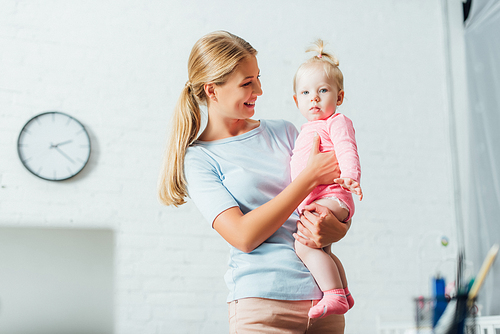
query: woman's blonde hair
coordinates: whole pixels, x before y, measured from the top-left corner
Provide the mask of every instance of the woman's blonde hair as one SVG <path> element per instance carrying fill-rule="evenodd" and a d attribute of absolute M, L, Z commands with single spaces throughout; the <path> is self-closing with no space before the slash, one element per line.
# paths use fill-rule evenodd
<path fill-rule="evenodd" d="M 207 82 L 222 86 L 241 61 L 250 56 L 254 56 L 258 53 L 250 44 L 241 38 L 225 31 L 217 31 L 206 35 L 199 39 L 192 48 L 188 62 L 188 80 L 180 95 L 174 110 L 169 138 L 165 152 L 163 165 L 158 182 L 158 191 L 159 201 L 164 204 L 178 206 L 185 203 L 185 197 L 188 196 L 184 171 L 184 159 L 187 147 L 197 139 L 201 125 L 200 105 L 207 105 L 207 98 L 204 87 Z"/>
<path fill-rule="evenodd" d="M 311 47 L 306 50 L 306 52 L 314 52 L 317 54 L 300 65 L 294 77 L 293 82 L 293 90 L 296 95 L 296 85 L 297 81 L 309 68 L 309 64 L 322 64 L 326 74 L 328 78 L 335 80 L 335 82 L 340 91 L 344 89 L 343 80 L 343 75 L 339 67 L 339 62 L 337 58 L 332 54 L 328 53 L 324 51 L 324 43 L 322 39 L 317 39 Z"/>

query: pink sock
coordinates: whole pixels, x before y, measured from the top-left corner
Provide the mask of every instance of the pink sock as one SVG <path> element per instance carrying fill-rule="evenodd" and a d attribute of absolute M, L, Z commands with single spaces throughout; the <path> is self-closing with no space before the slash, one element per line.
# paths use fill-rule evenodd
<path fill-rule="evenodd" d="M 354 304 L 354 300 L 347 286 L 346 288 L 345 286 L 344 291 L 349 307 L 350 310 L 352 308 Z"/>
<path fill-rule="evenodd" d="M 317 318 L 327 316 L 333 314 L 343 314 L 347 312 L 349 308 L 349 304 L 348 303 L 343 289 L 332 289 L 324 292 L 323 298 L 314 306 L 309 310 L 308 315 L 311 318 Z"/>

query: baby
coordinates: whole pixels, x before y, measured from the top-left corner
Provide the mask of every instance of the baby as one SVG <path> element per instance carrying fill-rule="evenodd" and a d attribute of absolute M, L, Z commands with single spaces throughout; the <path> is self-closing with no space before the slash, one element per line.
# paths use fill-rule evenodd
<path fill-rule="evenodd" d="M 336 179 L 334 184 L 317 186 L 299 206 L 298 210 L 302 212 L 307 205 L 314 202 L 327 208 L 341 221 L 347 222 L 354 214 L 354 204 L 351 193 L 358 195 L 360 201 L 363 195 L 360 186 L 360 166 L 355 137 L 355 133 L 351 120 L 336 111 L 343 102 L 344 95 L 343 84 L 343 75 L 338 66 L 339 62 L 333 55 L 323 52 L 323 41 L 318 40 L 313 48 L 306 50 L 317 52 L 315 56 L 303 63 L 298 69 L 294 79 L 294 100 L 299 110 L 308 122 L 302 126 L 301 131 L 296 141 L 291 161 L 291 171 L 293 180 L 299 174 L 306 165 L 313 141 L 314 136 L 319 135 L 321 139 L 320 152 L 335 151 L 341 172 L 340 178 Z M 297 241 L 295 245 L 296 253 L 310 271 L 324 295 L 321 301 L 310 309 L 309 318 L 317 318 L 333 314 L 344 314 L 353 306 L 354 301 L 348 289 L 344 269 L 339 259 L 331 253 L 329 247 L 322 249 L 313 249 Z"/>

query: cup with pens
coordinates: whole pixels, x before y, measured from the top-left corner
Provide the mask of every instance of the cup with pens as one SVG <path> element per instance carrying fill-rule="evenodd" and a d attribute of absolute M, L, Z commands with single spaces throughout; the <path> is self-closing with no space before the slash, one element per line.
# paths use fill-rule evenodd
<path fill-rule="evenodd" d="M 475 316 L 477 312 L 476 301 L 477 295 L 483 283 L 486 276 L 494 261 L 499 250 L 499 245 L 495 244 L 488 253 L 475 279 L 468 281 L 463 280 L 464 253 L 460 252 L 458 256 L 457 275 L 454 291 L 447 291 L 444 278 L 438 276 L 433 278 L 433 294 L 432 298 L 428 298 L 420 297 L 415 299 L 416 307 L 416 324 L 418 330 L 432 329 L 432 333 L 437 334 L 463 334 L 467 324 L 467 334 L 475 333 Z"/>

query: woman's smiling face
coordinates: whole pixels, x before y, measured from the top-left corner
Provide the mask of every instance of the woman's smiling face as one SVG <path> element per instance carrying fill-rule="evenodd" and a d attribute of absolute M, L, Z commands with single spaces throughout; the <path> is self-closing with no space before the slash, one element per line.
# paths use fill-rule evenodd
<path fill-rule="evenodd" d="M 248 119 L 254 115 L 255 102 L 258 96 L 262 95 L 262 91 L 259 76 L 260 71 L 258 65 L 257 60 L 255 56 L 249 56 L 241 62 L 223 85 L 215 85 L 214 92 L 215 104 L 210 100 L 211 107 L 215 107 L 219 115 L 224 118 L 237 119 Z"/>

